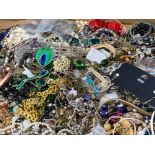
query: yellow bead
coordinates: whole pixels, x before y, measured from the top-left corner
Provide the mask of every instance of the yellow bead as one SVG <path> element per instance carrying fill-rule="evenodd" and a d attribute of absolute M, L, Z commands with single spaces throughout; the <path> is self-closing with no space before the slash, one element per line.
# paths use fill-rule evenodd
<path fill-rule="evenodd" d="M 104 128 L 107 132 L 108 131 L 111 129 L 111 125 L 109 123 L 105 123 L 107 124 L 104 124 Z"/>
<path fill-rule="evenodd" d="M 124 120 L 119 123 L 124 127 L 122 128 L 130 128 L 131 126 L 130 122 L 128 120 Z"/>

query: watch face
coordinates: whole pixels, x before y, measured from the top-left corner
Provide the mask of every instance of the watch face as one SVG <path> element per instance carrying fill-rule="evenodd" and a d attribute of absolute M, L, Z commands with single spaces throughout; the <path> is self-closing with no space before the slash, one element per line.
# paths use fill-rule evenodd
<path fill-rule="evenodd" d="M 155 77 L 152 76 L 138 68 L 130 64 L 126 63 L 124 63 L 121 67 L 114 72 L 111 77 L 113 83 L 119 86 L 120 88 L 130 92 L 131 93 L 141 100 L 143 102 L 147 102 L 148 100 L 152 100 L 155 96 Z M 154 104 L 155 107 L 155 102 L 150 102 L 150 104 Z"/>

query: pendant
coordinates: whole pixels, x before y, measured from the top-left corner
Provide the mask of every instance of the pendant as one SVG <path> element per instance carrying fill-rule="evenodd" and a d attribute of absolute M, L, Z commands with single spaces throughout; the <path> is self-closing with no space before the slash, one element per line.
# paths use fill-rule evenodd
<path fill-rule="evenodd" d="M 36 59 L 39 65 L 41 65 L 43 67 L 48 66 L 46 65 L 50 64 L 54 57 L 54 53 L 53 49 L 50 48 L 45 46 L 46 47 L 39 48 L 36 53 Z"/>

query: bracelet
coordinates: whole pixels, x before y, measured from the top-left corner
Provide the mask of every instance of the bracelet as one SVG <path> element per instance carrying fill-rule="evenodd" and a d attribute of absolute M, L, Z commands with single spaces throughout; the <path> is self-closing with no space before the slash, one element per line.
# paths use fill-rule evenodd
<path fill-rule="evenodd" d="M 128 106 L 135 109 L 140 113 L 144 115 L 151 116 L 152 114 L 143 110 L 140 108 L 129 102 L 118 98 L 114 99 L 112 99 L 106 98 L 110 100 L 106 102 L 106 104 L 112 104 L 112 102 L 108 102 L 111 101 L 119 101 L 126 105 L 127 106 Z"/>
<path fill-rule="evenodd" d="M 119 37 L 114 31 L 104 28 L 100 28 L 102 29 L 97 30 L 94 35 L 98 37 L 103 37 L 110 42 L 114 41 L 115 43 L 119 38 Z"/>
<path fill-rule="evenodd" d="M 149 36 L 153 29 L 153 28 L 152 24 L 151 24 L 147 22 L 142 22 L 144 21 L 136 23 L 130 28 L 129 33 L 132 39 L 133 37 L 134 39 L 135 35 L 140 34 L 140 37 L 144 38 L 145 37 Z"/>
<path fill-rule="evenodd" d="M 111 45 L 107 43 L 102 44 L 104 45 L 97 45 L 93 47 L 97 49 L 98 49 L 98 50 L 103 48 L 108 49 L 112 54 L 114 59 L 115 55 L 116 57 L 116 52 L 115 48 Z"/>

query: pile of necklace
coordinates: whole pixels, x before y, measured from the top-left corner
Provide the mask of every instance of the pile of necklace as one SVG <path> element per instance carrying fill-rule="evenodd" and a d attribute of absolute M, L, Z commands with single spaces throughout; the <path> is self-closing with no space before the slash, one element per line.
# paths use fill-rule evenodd
<path fill-rule="evenodd" d="M 64 38 L 52 32 L 37 32 L 33 35 L 28 34 L 23 26 L 16 26 L 6 30 L 0 31 L 0 134 L 7 135 L 91 135 L 154 135 L 155 126 L 154 121 L 155 107 L 149 106 L 148 101 L 144 103 L 142 100 L 132 93 L 116 85 L 111 77 L 115 71 L 125 64 L 129 64 L 141 69 L 153 77 L 155 76 L 155 29 L 154 25 L 143 21 L 135 24 L 128 29 L 117 20 L 106 20 L 97 19 L 88 21 L 80 20 L 74 21 L 76 25 L 71 34 L 66 34 Z M 123 79 L 129 79 L 125 75 Z M 116 78 L 120 74 L 116 74 Z"/>

